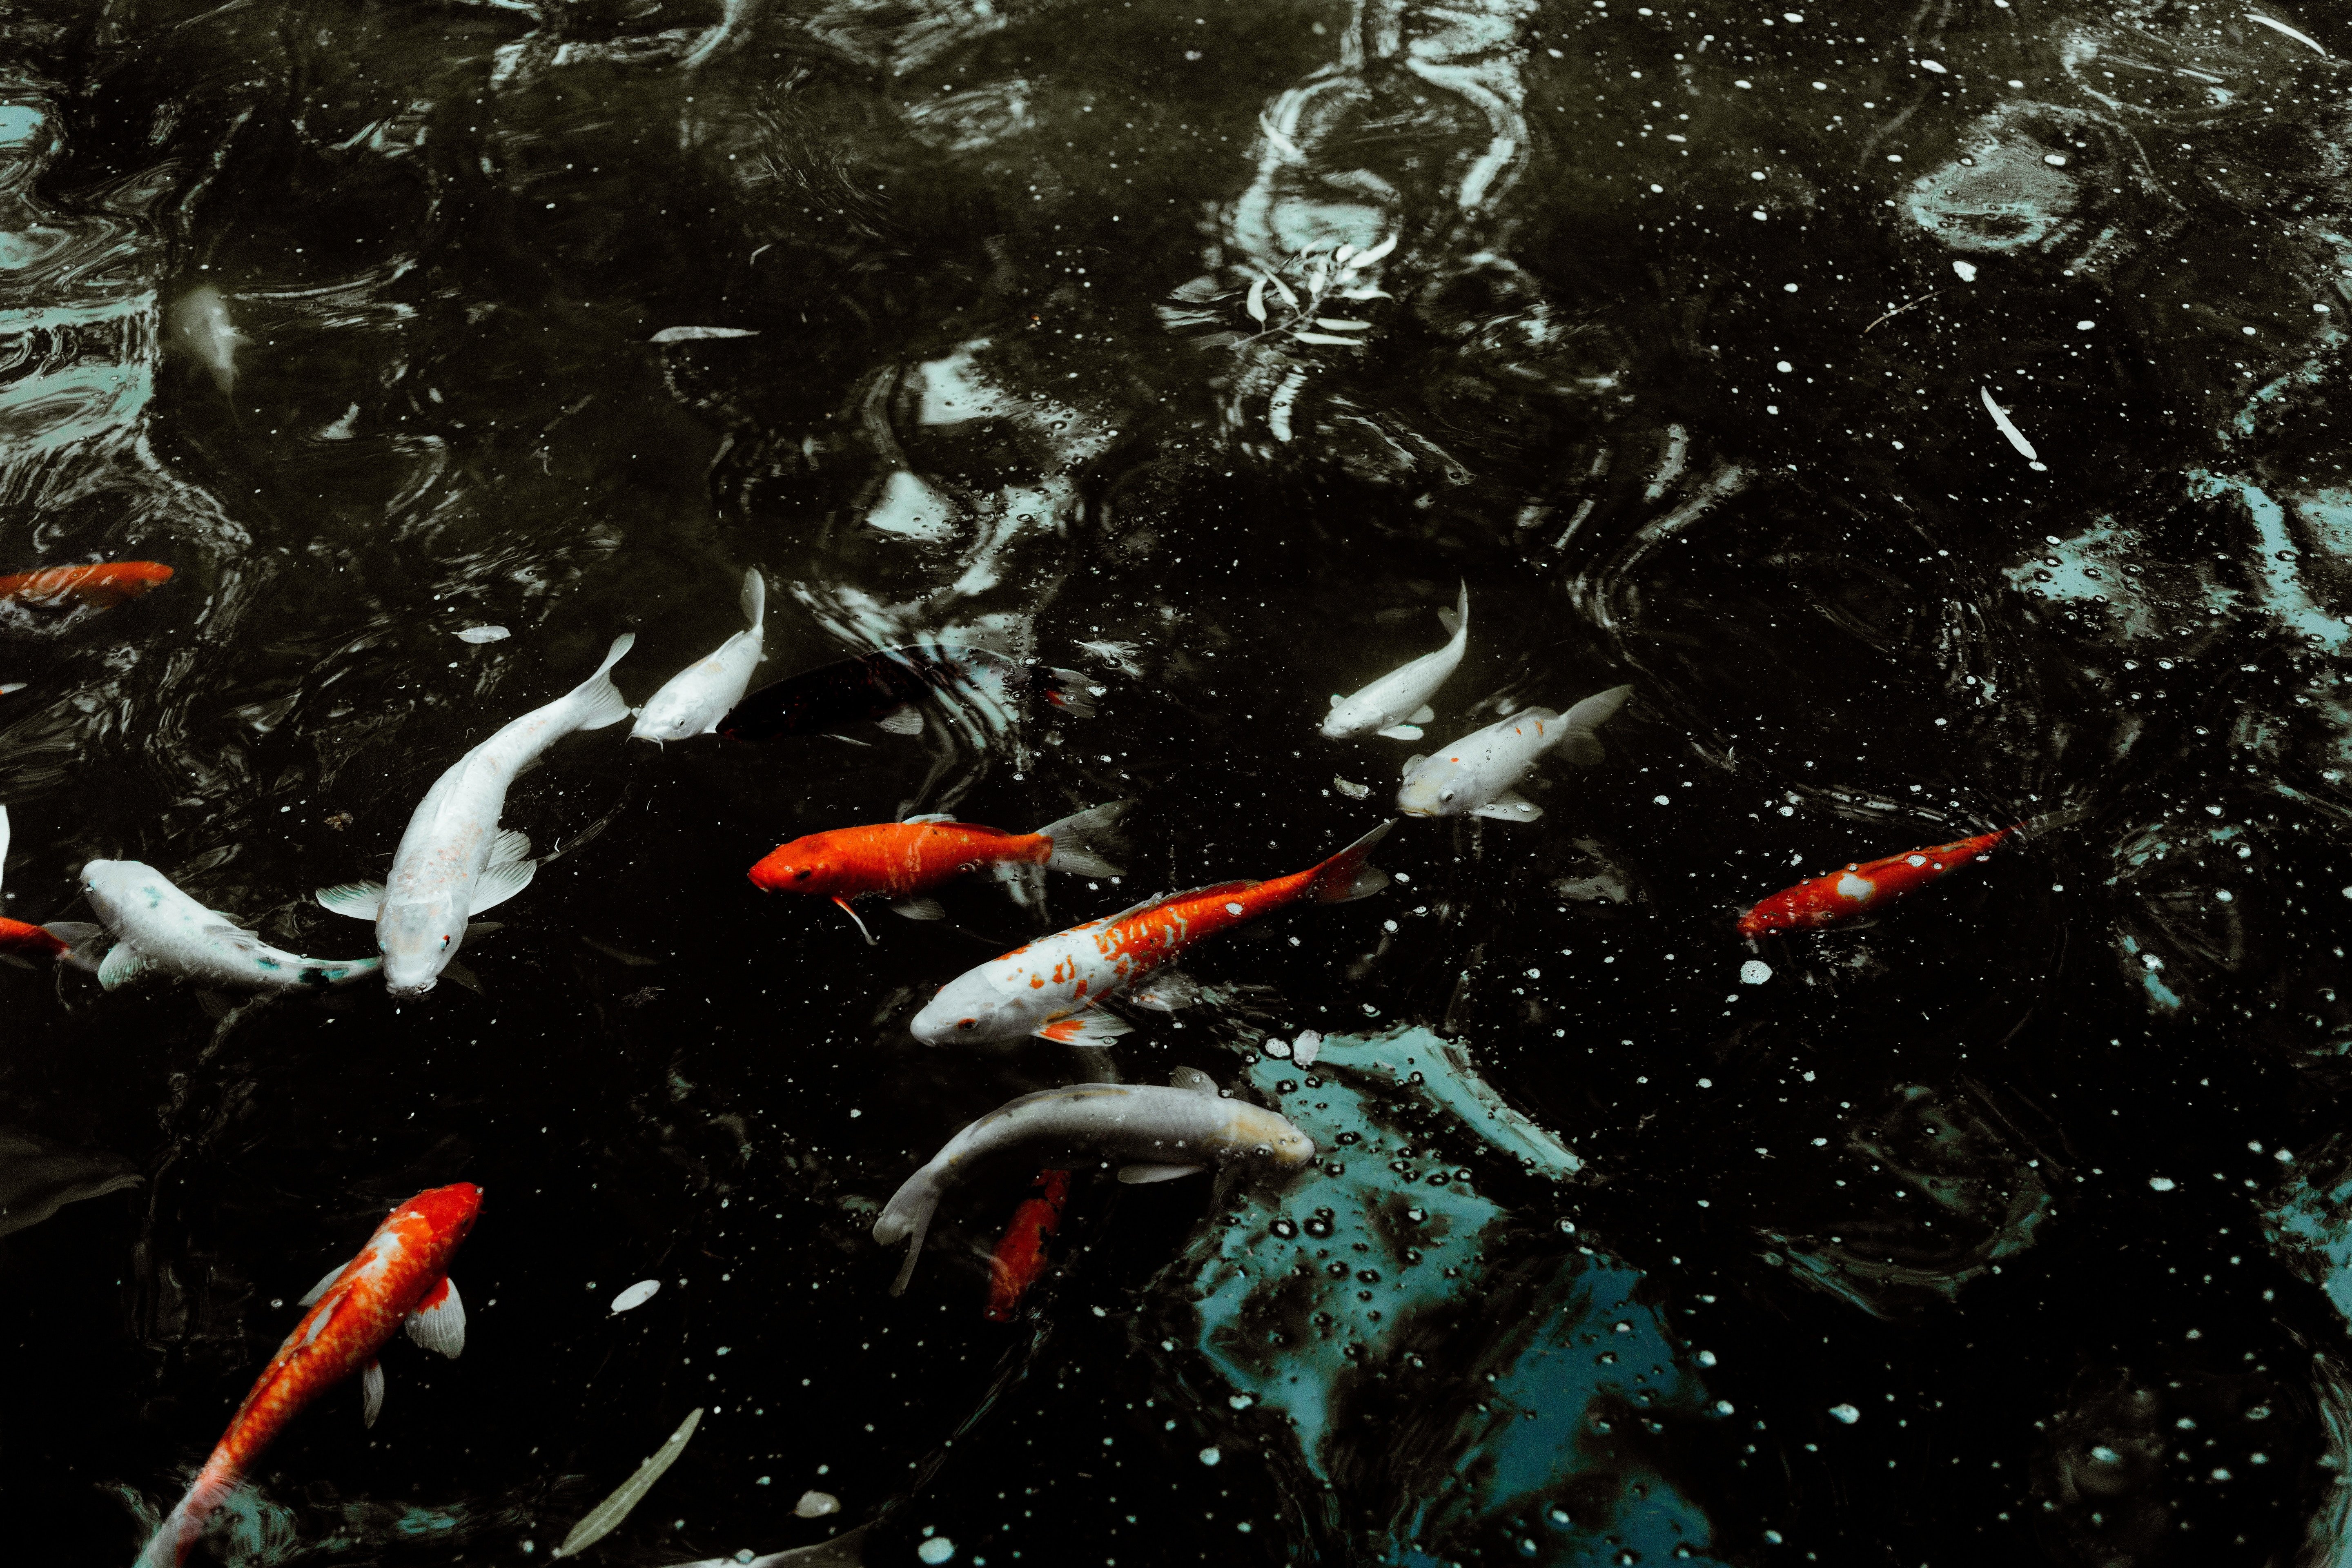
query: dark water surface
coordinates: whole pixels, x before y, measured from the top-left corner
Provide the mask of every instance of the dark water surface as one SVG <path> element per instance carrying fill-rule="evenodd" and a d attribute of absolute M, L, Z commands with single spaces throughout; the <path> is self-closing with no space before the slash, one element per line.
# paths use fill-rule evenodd
<path fill-rule="evenodd" d="M 203 1553 L 237 1563 L 535 1563 L 697 1406 L 687 1452 L 596 1556 L 613 1563 L 751 1559 L 872 1526 L 829 1563 L 2352 1563 L 2351 819 L 2352 489 L 2343 404 L 2352 254 L 2352 20 L 2326 6 L 1948 0 L 1889 5 L 725 0 L 436 4 L 56 0 L 0 21 L 0 569 L 153 559 L 177 576 L 129 605 L 0 621 L 0 792 L 15 824 L 5 912 L 78 920 L 82 861 L 132 857 L 297 952 L 373 951 L 311 889 L 382 875 L 413 805 L 467 746 L 582 679 L 621 630 L 633 702 L 735 630 L 744 569 L 770 581 L 767 679 L 921 637 L 973 639 L 1094 676 L 1100 715 L 766 743 L 570 739 L 513 789 L 503 821 L 565 854 L 467 952 L 484 989 L 226 1005 L 167 980 L 103 994 L 86 975 L 0 969 L 0 1176 L 12 1209 L 140 1175 L 0 1238 L 0 1453 L 11 1562 L 126 1563 L 212 1445 L 314 1281 L 410 1193 L 462 1178 L 488 1194 L 454 1270 L 473 1314 L 461 1361 L 392 1345 L 383 1420 L 339 1388 L 294 1420 Z M 1406 821 L 1381 848 L 1397 887 L 1202 951 L 1221 1002 L 1146 1022 L 1114 1049 L 923 1047 L 906 1022 L 939 984 L 1013 943 L 1168 889 L 1301 869 L 1384 816 L 1409 742 L 1318 735 L 1328 700 L 1431 647 L 1461 580 L 1474 628 L 1432 738 L 1631 681 L 1604 765 L 1537 772 L 1538 823 Z M 906 1297 L 867 1231 L 878 1204 L 960 1125 L 1016 1093 L 1099 1075 L 1156 1084 L 1185 1064 L 1286 1111 L 1328 1162 L 1290 1188 L 1080 1179 L 1049 1275 L 1011 1325 L 982 1319 L 987 1253 L 1034 1171 L 1007 1171 L 951 1200 Z M 1118 795 L 1139 796 L 1121 887 L 1058 876 L 1042 912 L 975 878 L 927 925 L 756 892 L 744 868 L 794 835 L 931 810 L 1021 830 Z M 1853 929 L 1741 942 L 1735 911 L 1805 875 L 2054 813 L 2060 825 Z M 227 395 L 167 341 L 173 306 L 209 286 L 247 339 Z M 1327 1033 L 1311 1068 L 1264 1047 Z"/>

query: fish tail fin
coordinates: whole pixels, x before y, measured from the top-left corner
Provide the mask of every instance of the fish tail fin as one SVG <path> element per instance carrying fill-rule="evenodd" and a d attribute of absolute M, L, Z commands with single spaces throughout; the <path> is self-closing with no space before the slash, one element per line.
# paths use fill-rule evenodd
<path fill-rule="evenodd" d="M 876 1222 L 873 1232 L 877 1242 L 887 1247 L 904 1237 L 908 1242 L 907 1256 L 889 1290 L 894 1297 L 903 1294 L 915 1270 L 941 1194 L 936 1185 L 919 1177 L 903 1185 Z"/>
<path fill-rule="evenodd" d="M 1633 687 L 1627 683 L 1578 701 L 1562 718 L 1562 734 L 1553 751 L 1566 761 L 1581 765 L 1595 765 L 1602 761 L 1606 753 L 1596 731 L 1600 725 L 1612 719 L 1632 695 Z"/>
<path fill-rule="evenodd" d="M 1449 609 L 1442 608 L 1437 612 L 1443 626 L 1453 639 L 1465 641 L 1469 622 L 1469 604 L 1465 579 L 1461 583 L 1457 606 Z"/>
<path fill-rule="evenodd" d="M 631 709 L 608 673 L 634 644 L 635 632 L 625 632 L 614 640 L 604 658 L 594 672 L 571 693 L 576 714 L 574 728 L 583 731 L 598 729 L 628 718 Z"/>
<path fill-rule="evenodd" d="M 1390 874 L 1368 863 L 1371 850 L 1397 824 L 1392 817 L 1314 868 L 1308 892 L 1314 901 L 1330 903 L 1354 900 L 1373 895 L 1390 884 Z"/>
<path fill-rule="evenodd" d="M 750 629 L 755 634 L 763 633 L 765 597 L 764 577 L 756 567 L 746 571 L 740 603 Z"/>
<path fill-rule="evenodd" d="M 66 945 L 67 950 L 58 955 L 58 962 L 94 973 L 98 966 L 98 959 L 91 955 L 91 946 L 106 934 L 106 928 L 97 924 L 79 921 L 57 921 L 44 924 L 41 929 Z"/>
<path fill-rule="evenodd" d="M 1096 877 L 1123 877 L 1124 869 L 1097 853 L 1095 839 L 1108 833 L 1134 802 L 1124 798 L 1073 814 L 1035 830 L 1052 843 L 1051 855 L 1045 863 L 1048 869 Z"/>
<path fill-rule="evenodd" d="M 2042 813 L 2014 823 L 2002 831 L 2004 837 L 2012 837 L 2021 842 L 2027 842 L 2076 825 L 2092 816 L 2096 808 L 2094 802 L 2083 802 L 2073 805 Z"/>
<path fill-rule="evenodd" d="M 152 1535 L 139 1561 L 138 1568 L 178 1568 L 205 1531 L 214 1513 L 234 1491 L 241 1476 L 238 1465 L 216 1450 L 200 1471 L 187 1491 Z"/>
<path fill-rule="evenodd" d="M 1091 718 L 1096 714 L 1093 682 L 1089 677 L 1081 672 L 1038 665 L 1033 672 L 1036 695 L 1051 706 L 1076 717 Z"/>

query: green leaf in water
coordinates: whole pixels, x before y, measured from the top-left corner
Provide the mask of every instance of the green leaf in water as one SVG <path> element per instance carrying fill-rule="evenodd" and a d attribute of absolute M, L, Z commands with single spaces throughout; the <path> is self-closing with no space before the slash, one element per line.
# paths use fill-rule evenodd
<path fill-rule="evenodd" d="M 704 1413 L 699 1406 L 692 1410 L 676 1432 L 650 1457 L 642 1463 L 631 1478 L 581 1520 L 552 1555 L 557 1558 L 576 1555 L 619 1526 L 661 1476 L 679 1457 Z"/>

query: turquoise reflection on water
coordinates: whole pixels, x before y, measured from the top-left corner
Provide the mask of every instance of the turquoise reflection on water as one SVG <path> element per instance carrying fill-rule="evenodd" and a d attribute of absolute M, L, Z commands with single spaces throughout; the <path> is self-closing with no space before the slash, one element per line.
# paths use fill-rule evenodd
<path fill-rule="evenodd" d="M 1568 1197 L 1563 1184 L 1582 1167 L 1575 1153 L 1501 1102 L 1460 1046 L 1413 1026 L 1374 1037 L 1328 1038 L 1310 1068 L 1263 1056 L 1249 1068 L 1252 1084 L 1316 1139 L 1325 1161 L 1286 1188 L 1236 1193 L 1157 1286 L 1167 1343 L 1189 1342 L 1214 1376 L 1186 1379 L 1179 1397 L 1202 1407 L 1204 1424 L 1260 1454 L 1315 1538 L 1346 1542 L 1374 1562 L 1438 1564 L 1480 1551 L 1558 1564 L 1655 1559 L 1706 1548 L 1710 1524 L 1647 1458 L 1667 1426 L 1720 1417 L 1658 1310 L 1640 1300 L 1643 1276 L 1579 1235 L 1571 1218 L 1526 1210 Z M 1511 1190 L 1517 1210 L 1482 1187 Z"/>

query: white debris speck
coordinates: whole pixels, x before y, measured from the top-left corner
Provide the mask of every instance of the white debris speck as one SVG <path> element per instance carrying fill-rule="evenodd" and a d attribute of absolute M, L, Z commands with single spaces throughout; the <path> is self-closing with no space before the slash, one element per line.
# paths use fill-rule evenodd
<path fill-rule="evenodd" d="M 2095 323 L 2093 320 L 2086 319 L 2078 321 L 2075 324 L 2078 331 L 2091 331 L 2095 329 Z"/>
<path fill-rule="evenodd" d="M 504 626 L 482 625 L 463 628 L 455 634 L 459 640 L 471 644 L 485 644 L 506 639 L 511 635 Z"/>
<path fill-rule="evenodd" d="M 1790 373 L 1794 368 L 1792 363 L 1782 359 L 1776 363 L 1776 368 L 1782 373 Z"/>
<path fill-rule="evenodd" d="M 812 1489 L 803 1492 L 794 1506 L 794 1514 L 804 1519 L 816 1518 L 839 1511 L 841 1505 L 837 1498 L 826 1492 Z"/>
<path fill-rule="evenodd" d="M 613 1300 L 609 1310 L 615 1313 L 625 1312 L 642 1305 L 654 1297 L 661 1287 L 657 1279 L 646 1279 L 627 1288 Z"/>
<path fill-rule="evenodd" d="M 1362 799 L 1367 797 L 1370 792 L 1368 785 L 1334 775 L 1333 784 L 1343 795 L 1352 799 Z"/>
<path fill-rule="evenodd" d="M 1310 1030 L 1302 1032 L 1292 1044 L 1292 1058 L 1301 1067 L 1311 1066 L 1318 1054 L 1323 1037 L 1319 1032 Z"/>
<path fill-rule="evenodd" d="M 740 338 L 760 335 L 753 330 L 705 326 L 680 326 L 664 329 L 655 333 L 650 341 L 658 343 L 665 343 L 705 340 Z"/>
<path fill-rule="evenodd" d="M 1763 984 L 1769 979 L 1773 972 L 1771 966 L 1763 961 L 1752 959 L 1742 963 L 1738 976 L 1741 983 L 1751 985 Z"/>
<path fill-rule="evenodd" d="M 1229 901 L 1224 906 L 1225 912 L 1232 915 L 1239 916 L 1245 912 L 1244 906 L 1238 902 Z"/>
<path fill-rule="evenodd" d="M 1661 805 L 1671 805 L 1670 796 L 1662 794 L 1654 797 L 1654 804 Z"/>
<path fill-rule="evenodd" d="M 1861 1412 L 1856 1406 L 1851 1404 L 1841 1404 L 1829 1408 L 1828 1414 L 1842 1423 L 1851 1425 L 1858 1421 Z"/>
<path fill-rule="evenodd" d="M 1213 1467 L 1221 1461 L 1222 1456 L 1220 1449 L 1215 1445 L 1201 1449 L 1198 1456 L 1201 1464 Z"/>
<path fill-rule="evenodd" d="M 1980 384 L 1979 392 L 1982 402 L 1997 426 L 2016 450 L 2030 460 L 2038 460 L 2038 454 L 2032 445 L 2002 408 L 1995 402 L 1989 389 Z"/>
<path fill-rule="evenodd" d="M 922 1542 L 916 1551 L 919 1561 L 927 1564 L 937 1564 L 948 1562 L 955 1555 L 956 1549 L 952 1541 L 944 1536 L 934 1536 Z"/>
<path fill-rule="evenodd" d="M 1964 259 L 1956 259 L 1953 263 L 1953 271 L 1965 282 L 1973 282 L 1978 275 L 1978 269 L 1975 264 Z"/>
<path fill-rule="evenodd" d="M 2063 167 L 2067 163 L 2068 160 L 2064 154 L 2053 153 L 2045 154 L 2042 160 L 2045 163 L 2053 166 Z"/>
<path fill-rule="evenodd" d="M 1264 1041 L 1263 1047 L 1266 1055 L 1276 1058 L 1286 1059 L 1291 1058 L 1293 1049 L 1290 1042 L 1277 1038 Z"/>
<path fill-rule="evenodd" d="M 2169 1192 L 2176 1189 L 2178 1184 L 2172 1179 L 2159 1176 L 2150 1177 L 2148 1184 L 2152 1190 L 2159 1192 Z"/>
<path fill-rule="evenodd" d="M 1923 68 L 1932 73 L 1938 74 L 1948 74 L 1947 68 L 1937 61 L 1931 59 L 1923 59 L 1920 63 Z"/>

